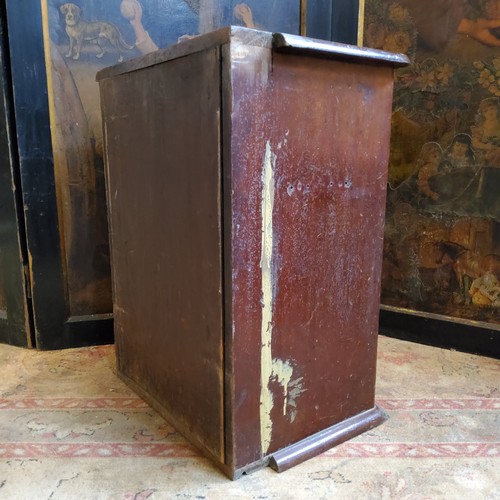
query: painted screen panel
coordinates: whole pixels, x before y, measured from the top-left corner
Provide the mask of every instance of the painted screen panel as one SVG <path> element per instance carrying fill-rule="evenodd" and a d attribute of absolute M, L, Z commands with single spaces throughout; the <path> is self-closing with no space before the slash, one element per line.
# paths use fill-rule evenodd
<path fill-rule="evenodd" d="M 5 33 L 2 25 L 0 28 L 0 342 L 26 347 L 31 345 L 31 334 L 28 321 L 27 302 L 23 265 L 25 261 L 25 252 L 22 247 L 21 236 L 24 232 L 18 225 L 23 223 L 18 218 L 17 198 L 19 194 L 16 172 L 17 164 L 15 160 L 13 139 L 10 126 L 10 110 L 11 100 L 10 81 L 5 50 Z"/>
<path fill-rule="evenodd" d="M 454 319 L 474 320 L 493 326 L 500 323 L 500 74 L 500 2 L 496 0 L 433 1 L 411 0 L 366 0 L 364 31 L 365 46 L 406 53 L 412 58 L 412 66 L 397 71 L 392 124 L 392 135 L 382 289 L 382 304 L 420 312 L 441 314 Z"/>
<path fill-rule="evenodd" d="M 74 316 L 108 313 L 112 310 L 108 237 L 105 204 L 101 120 L 98 89 L 94 76 L 100 69 L 228 24 L 234 24 L 293 33 L 298 33 L 300 26 L 300 0 L 274 1 L 255 0 L 244 3 L 232 0 L 115 0 L 103 2 L 99 0 L 78 0 L 74 3 L 65 3 L 60 0 L 42 0 L 44 19 L 46 62 L 49 85 L 49 100 L 60 228 L 70 314 Z"/>

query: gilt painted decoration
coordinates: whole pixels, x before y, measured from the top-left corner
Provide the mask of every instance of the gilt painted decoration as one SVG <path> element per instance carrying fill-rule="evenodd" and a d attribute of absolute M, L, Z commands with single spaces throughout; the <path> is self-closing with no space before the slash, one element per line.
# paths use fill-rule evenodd
<path fill-rule="evenodd" d="M 473 320 L 493 325 L 500 324 L 500 0 L 365 0 L 364 43 L 369 47 L 408 54 L 412 61 L 411 66 L 397 71 L 394 101 L 382 288 L 382 304 L 404 309 L 447 316 L 457 320 Z"/>
<path fill-rule="evenodd" d="M 229 24 L 299 34 L 300 24 L 300 0 L 249 0 L 242 2 L 231 0 L 78 0 L 70 3 L 60 0 L 41 0 L 44 18 L 45 48 L 48 79 L 52 137 L 61 238 L 65 263 L 66 287 L 71 316 L 79 316 L 111 312 L 112 308 L 108 238 L 106 216 L 101 123 L 98 86 L 95 80 L 96 73 L 103 68 Z"/>

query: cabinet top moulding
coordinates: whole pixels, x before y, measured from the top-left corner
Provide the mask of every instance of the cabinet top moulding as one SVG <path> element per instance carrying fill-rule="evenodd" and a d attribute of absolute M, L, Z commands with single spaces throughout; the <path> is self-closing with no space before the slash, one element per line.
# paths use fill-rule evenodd
<path fill-rule="evenodd" d="M 395 68 L 409 65 L 409 60 L 405 55 L 321 40 L 294 35 L 268 32 L 234 26 L 229 26 L 207 34 L 201 35 L 135 59 L 106 68 L 98 72 L 96 77 L 98 81 L 120 75 L 129 73 L 172 60 L 219 45 L 230 42 L 269 48 L 282 52 L 306 53 L 315 57 L 350 61 L 367 64 L 373 63 L 390 66 Z"/>

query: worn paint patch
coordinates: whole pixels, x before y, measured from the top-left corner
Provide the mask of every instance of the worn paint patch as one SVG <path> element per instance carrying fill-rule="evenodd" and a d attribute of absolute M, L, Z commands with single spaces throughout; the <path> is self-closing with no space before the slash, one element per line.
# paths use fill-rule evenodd
<path fill-rule="evenodd" d="M 269 49 L 255 46 L 250 47 L 247 43 L 239 43 L 235 41 L 231 43 L 231 61 L 233 69 L 237 67 L 238 71 L 245 74 L 245 80 L 252 83 L 253 86 L 264 87 L 268 86 L 269 77 L 272 67 L 272 61 L 269 55 Z"/>
<path fill-rule="evenodd" d="M 304 392 L 302 383 L 303 377 L 293 380 L 292 381 L 293 371 L 293 367 L 289 360 L 284 361 L 280 359 L 274 358 L 272 364 L 272 379 L 277 381 L 283 387 L 283 415 L 288 415 L 292 423 L 296 417 L 296 409 L 297 405 L 296 401 L 299 395 Z"/>
<path fill-rule="evenodd" d="M 303 377 L 299 377 L 288 384 L 287 392 L 285 402 L 288 408 L 287 410 L 290 418 L 290 422 L 293 423 L 296 417 L 297 413 L 297 398 L 304 392 L 303 383 Z"/>
<path fill-rule="evenodd" d="M 268 140 L 266 146 L 262 177 L 262 205 L 261 209 L 262 223 L 261 267 L 262 289 L 261 350 L 261 380 L 260 413 L 261 448 L 264 455 L 269 448 L 272 431 L 271 411 L 273 406 L 273 396 L 269 388 L 269 382 L 273 373 L 273 364 L 271 347 L 272 337 L 273 307 L 274 306 L 272 269 L 273 235 L 274 182 L 274 169 L 276 158 L 271 149 L 270 141 Z"/>
<path fill-rule="evenodd" d="M 271 381 L 277 381 L 283 388 L 283 415 L 287 415 L 287 407 L 291 407 L 290 416 L 291 423 L 296 417 L 296 399 L 302 391 L 302 378 L 293 380 L 293 367 L 289 360 L 273 359 L 272 352 L 272 342 L 274 295 L 273 271 L 272 267 L 274 238 L 273 225 L 274 193 L 275 188 L 274 173 L 276 156 L 272 151 L 270 141 L 267 141 L 264 158 L 262 178 L 262 243 L 261 250 L 262 306 L 261 339 L 261 379 L 260 412 L 261 447 L 263 455 L 267 453 L 270 445 L 272 434 L 272 423 L 271 414 L 274 404 L 273 394 L 269 386 Z"/>
<path fill-rule="evenodd" d="M 292 377 L 293 373 L 293 369 L 291 365 L 288 361 L 284 361 L 279 359 L 273 359 L 273 364 L 272 375 L 276 380 L 283 388 L 284 397 L 283 410 L 283 415 L 286 415 L 287 402 L 288 398 L 288 387 Z"/>

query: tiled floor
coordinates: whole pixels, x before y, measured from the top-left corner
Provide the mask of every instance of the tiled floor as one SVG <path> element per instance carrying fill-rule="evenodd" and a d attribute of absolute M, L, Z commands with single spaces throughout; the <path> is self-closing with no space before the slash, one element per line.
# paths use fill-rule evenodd
<path fill-rule="evenodd" d="M 500 499 L 500 361 L 380 337 L 377 396 L 379 404 L 391 418 L 380 427 L 282 474 L 265 469 L 231 483 L 131 391 L 113 374 L 114 354 L 112 346 L 42 353 L 0 345 L 0 498 L 11 499 L 277 499 L 472 499 Z"/>

